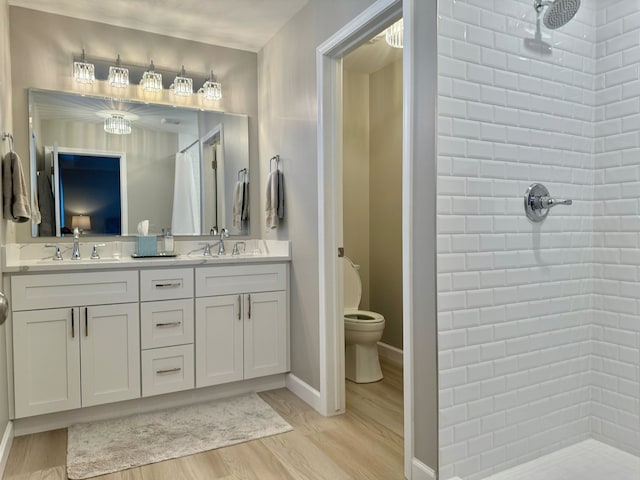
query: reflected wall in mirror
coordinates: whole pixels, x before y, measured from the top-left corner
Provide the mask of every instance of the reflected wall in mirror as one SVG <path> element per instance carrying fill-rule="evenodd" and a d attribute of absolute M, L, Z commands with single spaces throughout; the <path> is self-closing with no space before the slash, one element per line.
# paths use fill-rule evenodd
<path fill-rule="evenodd" d="M 211 227 L 227 227 L 231 234 L 241 235 L 249 232 L 248 168 L 249 164 L 248 117 L 243 115 L 151 104 L 31 89 L 29 95 L 30 153 L 32 203 L 41 213 L 41 224 L 33 226 L 32 236 L 60 236 L 71 231 L 77 222 L 82 222 L 84 235 L 123 235 L 136 234 L 138 221 L 149 219 L 151 233 L 160 233 L 162 229 L 170 229 L 174 235 L 192 235 L 209 234 Z M 130 134 L 107 133 L 105 120 L 115 112 L 130 122 Z"/>

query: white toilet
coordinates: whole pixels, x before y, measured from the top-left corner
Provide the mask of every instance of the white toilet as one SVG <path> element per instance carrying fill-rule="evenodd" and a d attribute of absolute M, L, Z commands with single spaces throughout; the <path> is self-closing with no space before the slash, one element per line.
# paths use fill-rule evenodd
<path fill-rule="evenodd" d="M 385 320 L 383 316 L 375 312 L 359 310 L 362 292 L 362 285 L 357 266 L 347 257 L 343 257 L 344 283 L 344 320 L 346 349 L 345 354 L 345 375 L 347 379 L 357 383 L 368 383 L 381 380 L 383 377 L 379 361 L 377 343 L 382 337 L 385 324 Z"/>

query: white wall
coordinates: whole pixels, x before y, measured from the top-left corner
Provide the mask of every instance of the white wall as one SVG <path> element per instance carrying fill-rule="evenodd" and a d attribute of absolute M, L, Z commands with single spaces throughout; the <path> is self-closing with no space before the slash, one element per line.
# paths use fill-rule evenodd
<path fill-rule="evenodd" d="M 639 203 L 640 187 L 640 3 L 621 0 L 612 0 L 597 3 L 596 22 L 595 174 L 594 240 L 594 271 L 592 385 L 592 425 L 594 436 L 598 439 L 640 455 L 640 292 L 638 283 L 640 279 Z"/>
<path fill-rule="evenodd" d="M 525 48 L 523 39 L 533 37 L 536 14 L 529 0 L 503 0 L 492 5 L 485 2 L 442 0 L 439 5 L 438 275 L 438 315 L 440 366 L 440 478 L 447 479 L 454 475 L 473 480 L 590 436 L 590 370 L 593 273 L 592 255 L 593 195 L 593 76 L 595 72 L 593 14 L 586 1 L 570 24 L 552 33 L 543 27 L 544 38 L 555 46 L 551 55 L 541 55 Z M 532 182 L 544 182 L 554 197 L 575 199 L 573 206 L 558 206 L 542 224 L 530 224 L 523 212 L 523 193 Z"/>
<path fill-rule="evenodd" d="M 291 294 L 291 364 L 293 373 L 314 388 L 319 389 L 319 324 L 318 231 L 317 134 L 316 47 L 350 20 L 371 4 L 372 0 L 329 0 L 320 2 L 311 2 L 293 17 L 264 47 L 258 54 L 259 129 L 261 230 L 266 238 L 289 239 L 292 243 Z M 265 232 L 264 205 L 265 182 L 269 171 L 269 158 L 279 153 L 285 180 L 285 220 L 277 230 Z"/>

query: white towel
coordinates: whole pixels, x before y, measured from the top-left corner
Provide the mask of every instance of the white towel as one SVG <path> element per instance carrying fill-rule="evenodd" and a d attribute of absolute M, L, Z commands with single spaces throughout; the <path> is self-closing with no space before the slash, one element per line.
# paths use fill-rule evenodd
<path fill-rule="evenodd" d="M 235 228 L 242 228 L 242 222 L 243 200 L 244 185 L 242 181 L 237 181 L 234 188 L 233 198 L 232 213 L 232 226 Z"/>
<path fill-rule="evenodd" d="M 26 184 L 20 158 L 15 152 L 9 152 L 5 156 L 2 162 L 3 211 L 3 215 L 4 219 L 13 221 L 19 223 L 27 222 L 31 216 L 31 209 L 28 197 Z"/>
<path fill-rule="evenodd" d="M 201 233 L 200 214 L 200 205 L 197 196 L 196 182 L 193 170 L 193 166 L 189 152 L 176 153 L 174 194 L 171 229 L 174 235 L 192 235 Z"/>

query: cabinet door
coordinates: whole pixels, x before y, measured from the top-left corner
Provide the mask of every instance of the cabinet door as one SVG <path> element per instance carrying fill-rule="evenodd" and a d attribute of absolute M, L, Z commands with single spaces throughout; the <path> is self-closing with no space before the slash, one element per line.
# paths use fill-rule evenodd
<path fill-rule="evenodd" d="M 89 406 L 141 397 L 140 380 L 140 345 L 139 312 L 137 303 L 81 307 L 82 406 Z"/>
<path fill-rule="evenodd" d="M 242 380 L 243 376 L 243 335 L 242 306 L 242 295 L 227 295 L 196 299 L 196 337 L 195 341 L 196 355 L 196 387 L 201 387 Z"/>
<path fill-rule="evenodd" d="M 286 294 L 283 290 L 274 292 L 245 294 L 244 348 L 244 378 L 248 379 L 289 371 L 288 348 Z"/>
<path fill-rule="evenodd" d="M 77 408 L 81 407 L 80 386 L 79 308 L 62 308 L 58 309 L 13 312 L 13 323 L 14 377 L 15 387 L 15 412 L 17 418 Z"/>

